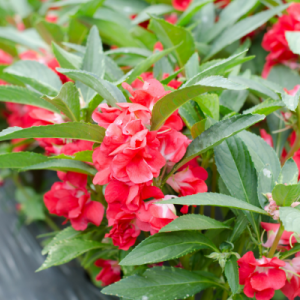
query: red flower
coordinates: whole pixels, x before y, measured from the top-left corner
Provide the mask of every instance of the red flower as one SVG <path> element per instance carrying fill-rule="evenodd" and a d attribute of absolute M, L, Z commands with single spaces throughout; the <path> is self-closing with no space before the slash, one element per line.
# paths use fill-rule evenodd
<path fill-rule="evenodd" d="M 165 21 L 169 22 L 169 23 L 174 25 L 175 24 L 177 23 L 178 19 L 177 14 L 175 13 L 171 13 L 171 14 L 165 17 Z"/>
<path fill-rule="evenodd" d="M 288 15 L 284 15 L 279 18 L 278 21 L 265 35 L 262 42 L 262 46 L 266 51 L 270 51 L 266 58 L 266 64 L 265 64 L 262 76 L 267 77 L 272 67 L 273 66 L 279 63 L 289 64 L 296 61 L 299 55 L 293 53 L 289 48 L 288 43 L 285 37 L 285 31 L 300 31 L 300 4 L 294 3 L 287 8 Z"/>
<path fill-rule="evenodd" d="M 218 5 L 218 7 L 223 8 L 224 8 L 228 5 L 230 4 L 231 0 L 214 0 L 214 3 Z"/>
<path fill-rule="evenodd" d="M 164 195 L 161 190 L 157 187 L 151 186 L 151 182 L 143 184 L 137 185 L 131 185 L 131 186 L 116 180 L 112 180 L 107 186 L 105 190 L 105 198 L 108 203 L 119 202 L 122 204 L 123 209 L 131 211 L 137 211 L 141 206 L 144 200 L 151 198 L 162 199 Z"/>
<path fill-rule="evenodd" d="M 68 143 L 61 148 L 60 153 L 64 153 L 63 154 L 72 156 L 74 154 L 78 152 L 90 150 L 90 151 L 93 150 L 93 142 L 80 140 L 75 140 L 69 143 Z"/>
<path fill-rule="evenodd" d="M 270 258 L 263 257 L 262 259 L 255 259 L 253 252 L 247 252 L 243 257 L 238 260 L 239 270 L 239 283 L 244 286 L 244 292 L 247 297 L 252 298 L 255 296 L 257 300 L 267 300 L 271 299 L 274 295 L 275 290 L 281 289 L 285 285 L 286 281 L 286 276 L 285 271 L 278 268 L 285 266 L 285 262 L 280 260 L 276 257 Z"/>
<path fill-rule="evenodd" d="M 102 220 L 104 212 L 104 209 L 101 203 L 95 201 L 91 201 L 90 196 L 86 188 L 87 180 L 87 175 L 71 172 L 63 173 L 65 172 L 58 172 L 58 176 L 64 182 L 58 182 L 54 183 L 49 192 L 44 195 L 44 202 L 50 213 L 70 219 L 72 227 L 76 230 L 85 230 L 89 222 L 99 226 Z"/>
<path fill-rule="evenodd" d="M 102 286 L 106 286 L 116 282 L 120 280 L 121 278 L 121 268 L 118 264 L 118 261 L 110 260 L 99 259 L 95 262 L 95 266 L 96 266 L 102 269 L 98 275 L 96 276 L 96 280 L 102 282 Z"/>
<path fill-rule="evenodd" d="M 12 56 L 1 49 L 0 50 L 0 64 L 8 64 L 6 65 L 12 64 L 13 60 L 13 57 Z"/>
<path fill-rule="evenodd" d="M 172 4 L 175 9 L 181 11 L 185 11 L 188 7 L 192 1 L 193 0 L 172 0 Z"/>
<path fill-rule="evenodd" d="M 267 234 L 267 240 L 263 245 L 263 246 L 268 248 L 272 246 L 280 226 L 280 224 L 270 223 L 261 222 L 261 225 L 264 230 L 266 230 Z M 281 237 L 278 245 L 278 249 L 285 250 L 289 250 L 290 248 L 290 238 L 293 233 L 294 232 L 290 232 L 284 231 Z M 293 244 L 297 242 L 295 237 L 293 237 L 291 242 Z"/>

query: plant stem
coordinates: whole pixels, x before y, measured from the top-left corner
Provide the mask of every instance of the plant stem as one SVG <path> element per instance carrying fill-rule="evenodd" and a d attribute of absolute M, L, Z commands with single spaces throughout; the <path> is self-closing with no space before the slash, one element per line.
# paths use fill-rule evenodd
<path fill-rule="evenodd" d="M 195 300 L 195 295 L 194 295 L 192 296 L 191 296 L 187 298 L 184 299 L 188 300 Z"/>
<path fill-rule="evenodd" d="M 270 250 L 269 249 L 268 258 L 272 258 L 274 255 L 276 250 L 281 237 L 284 231 L 284 227 L 281 222 L 280 225 L 280 227 L 277 233 L 274 241 Z"/>
<path fill-rule="evenodd" d="M 222 300 L 227 300 L 228 296 L 228 294 L 227 290 L 224 290 L 222 296 Z"/>
<path fill-rule="evenodd" d="M 45 221 L 50 228 L 55 231 L 60 231 L 60 229 L 55 223 L 49 216 L 46 216 L 45 219 Z"/>

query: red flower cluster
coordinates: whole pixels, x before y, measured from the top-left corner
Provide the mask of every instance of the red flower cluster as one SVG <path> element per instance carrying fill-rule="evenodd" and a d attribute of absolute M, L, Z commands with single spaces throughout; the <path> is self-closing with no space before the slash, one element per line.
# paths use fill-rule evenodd
<path fill-rule="evenodd" d="M 121 279 L 121 268 L 118 264 L 118 261 L 110 260 L 99 259 L 95 262 L 95 266 L 102 268 L 102 269 L 98 275 L 96 276 L 96 280 L 102 282 L 102 286 L 106 286 L 118 281 Z"/>
<path fill-rule="evenodd" d="M 292 3 L 287 10 L 288 14 L 279 17 L 278 21 L 265 35 L 262 42 L 262 46 L 265 50 L 270 52 L 266 58 L 266 63 L 263 70 L 262 76 L 267 77 L 271 69 L 274 65 L 282 63 L 288 65 L 293 68 L 297 65 L 296 62 L 298 55 L 294 54 L 289 48 L 288 43 L 285 36 L 286 31 L 300 31 L 300 3 Z"/>
<path fill-rule="evenodd" d="M 87 175 L 70 172 L 65 173 L 63 172 L 58 172 L 58 176 L 63 181 L 54 183 L 50 190 L 44 196 L 44 202 L 50 213 L 60 216 L 62 216 L 70 220 L 72 227 L 76 230 L 85 230 L 89 222 L 99 226 L 103 218 L 104 212 L 104 206 L 100 203 L 95 201 L 91 201 L 89 193 L 86 188 L 87 182 Z"/>

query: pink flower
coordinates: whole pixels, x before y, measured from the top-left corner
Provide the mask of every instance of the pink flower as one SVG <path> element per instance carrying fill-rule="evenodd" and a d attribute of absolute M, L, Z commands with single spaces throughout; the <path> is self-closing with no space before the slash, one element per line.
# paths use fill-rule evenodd
<path fill-rule="evenodd" d="M 165 17 L 165 21 L 169 22 L 169 23 L 174 25 L 175 24 L 177 23 L 178 19 L 177 14 L 175 13 L 171 13 L 171 14 Z"/>
<path fill-rule="evenodd" d="M 243 257 L 238 260 L 239 270 L 239 283 L 244 286 L 244 292 L 247 297 L 252 298 L 255 296 L 257 300 L 267 300 L 271 299 L 274 295 L 275 290 L 281 289 L 285 285 L 286 281 L 286 275 L 284 271 L 280 269 L 280 268 L 285 266 L 285 262 L 276 258 L 278 257 L 268 258 L 264 257 L 260 259 L 255 259 L 253 252 L 247 252 Z"/>
<path fill-rule="evenodd" d="M 66 155 L 70 155 L 70 156 L 78 152 L 90 150 L 91 152 L 93 149 L 93 142 L 80 140 L 74 140 L 71 142 L 66 144 L 61 148 L 60 153 L 62 153 Z"/>
<path fill-rule="evenodd" d="M 65 172 L 58 172 L 58 176 L 63 181 L 54 183 L 50 190 L 44 196 L 44 202 L 50 213 L 70 219 L 72 227 L 76 230 L 85 230 L 89 222 L 99 226 L 102 220 L 104 213 L 104 208 L 102 204 L 95 201 L 91 201 L 90 196 L 86 188 L 87 180 L 87 175 L 71 172 L 63 173 Z"/>
<path fill-rule="evenodd" d="M 260 134 L 261 136 L 269 146 L 273 147 L 273 140 L 271 135 L 267 133 L 265 129 L 260 129 Z"/>
<path fill-rule="evenodd" d="M 0 64 L 4 64 L 8 65 L 12 64 L 13 60 L 13 57 L 12 56 L 1 49 L 0 50 Z"/>
<path fill-rule="evenodd" d="M 107 186 L 105 190 L 105 198 L 108 203 L 119 202 L 122 204 L 123 209 L 131 211 L 137 211 L 141 206 L 144 200 L 151 198 L 160 199 L 164 197 L 164 195 L 161 190 L 157 187 L 151 186 L 151 182 L 146 183 L 138 185 L 128 185 L 125 183 L 116 180 L 112 180 Z"/>
<path fill-rule="evenodd" d="M 118 108 L 112 107 L 110 107 L 106 104 L 101 104 L 97 107 L 102 111 L 99 111 L 95 110 L 92 115 L 93 120 L 100 126 L 107 129 L 109 125 L 113 123 L 116 119 L 117 117 L 121 115 L 122 112 L 123 111 Z"/>
<path fill-rule="evenodd" d="M 147 112 L 147 108 L 138 104 L 130 103 L 123 103 L 121 108 L 126 108 L 123 114 L 118 117 L 113 123 L 109 125 L 106 131 L 106 135 L 100 147 L 95 150 L 93 156 L 94 163 L 99 172 L 95 175 L 94 184 L 102 185 L 108 183 L 113 178 L 123 182 L 138 184 L 147 182 L 158 176 L 161 168 L 165 165 L 165 160 L 158 150 L 159 142 L 156 136 L 156 132 L 151 132 L 143 125 L 142 120 L 136 119 L 136 114 L 144 120 L 146 116 L 143 112 Z"/>
<path fill-rule="evenodd" d="M 185 11 L 188 7 L 192 1 L 193 0 L 172 0 L 172 4 L 175 9 L 181 11 Z"/>
<path fill-rule="evenodd" d="M 272 67 L 273 66 L 279 63 L 288 63 L 296 61 L 299 55 L 294 54 L 289 48 L 288 43 L 285 37 L 285 31 L 300 31 L 300 3 L 294 3 L 287 8 L 288 15 L 284 15 L 279 17 L 278 21 L 265 35 L 262 42 L 262 46 L 266 51 L 270 51 L 266 58 L 266 64 L 265 64 L 262 76 L 267 77 Z"/>
<path fill-rule="evenodd" d="M 267 234 L 267 241 L 262 245 L 265 247 L 269 248 L 272 246 L 280 226 L 280 224 L 270 223 L 261 222 L 261 225 L 264 230 L 266 230 Z M 284 231 L 281 237 L 278 245 L 278 249 L 283 250 L 289 250 L 290 248 L 290 238 L 293 233 L 294 232 L 290 232 Z M 295 237 L 293 237 L 291 242 L 293 244 L 297 242 Z"/>
<path fill-rule="evenodd" d="M 291 260 L 287 260 L 285 261 L 285 265 L 283 269 L 286 270 L 287 281 L 283 288 L 281 288 L 282 293 L 290 300 L 292 300 L 298 296 L 300 296 L 300 276 L 299 278 L 300 272 L 300 257 L 296 257 Z"/>
<path fill-rule="evenodd" d="M 162 204 L 161 201 L 152 200 L 145 203 L 136 214 L 137 218 L 137 222 L 136 223 L 141 230 L 145 231 L 149 231 L 153 234 L 157 233 L 161 229 L 172 221 L 177 218 L 176 214 L 176 210 L 173 204 Z M 167 195 L 161 200 L 167 200 L 176 197 L 174 196 Z"/>
<path fill-rule="evenodd" d="M 278 220 L 279 218 L 279 207 L 273 199 L 271 193 L 267 193 L 266 195 L 268 199 L 269 203 L 269 204 L 264 207 L 264 209 L 274 220 Z"/>
<path fill-rule="evenodd" d="M 102 286 L 106 286 L 116 282 L 120 280 L 121 278 L 121 268 L 118 264 L 118 261 L 110 260 L 99 259 L 95 262 L 95 266 L 96 266 L 102 269 L 98 275 L 96 276 L 96 280 L 102 282 Z"/>

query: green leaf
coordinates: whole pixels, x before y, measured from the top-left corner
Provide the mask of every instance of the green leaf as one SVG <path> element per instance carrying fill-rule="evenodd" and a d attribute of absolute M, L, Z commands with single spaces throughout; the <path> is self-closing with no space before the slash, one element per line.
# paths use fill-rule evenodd
<path fill-rule="evenodd" d="M 95 249 L 102 248 L 106 247 L 106 244 L 105 244 L 90 240 L 73 239 L 69 240 L 64 240 L 59 243 L 52 246 L 49 250 L 48 256 L 45 261 L 42 265 L 36 272 L 44 270 L 50 267 L 60 265 L 66 263 L 88 251 Z"/>
<path fill-rule="evenodd" d="M 47 161 L 48 159 L 46 156 L 39 154 L 31 152 L 14 152 L 12 153 L 0 154 L 0 168 L 4 168 L 4 169 L 8 168 L 17 169 L 27 167 L 29 166 Z"/>
<path fill-rule="evenodd" d="M 285 123 L 281 115 L 281 111 L 279 111 L 271 114 L 267 116 L 267 122 L 273 141 L 273 146 L 279 158 L 280 157 L 285 143 L 291 132 L 291 129 L 286 129 Z"/>
<path fill-rule="evenodd" d="M 199 57 L 198 53 L 194 53 L 189 59 L 184 68 L 185 68 L 186 78 L 189 79 L 193 78 L 198 72 L 199 68 Z"/>
<path fill-rule="evenodd" d="M 55 96 L 61 88 L 62 84 L 57 74 L 50 69 L 46 66 L 36 61 L 21 60 L 6 68 L 5 72 L 15 76 L 18 79 L 24 83 L 30 86 L 41 93 L 51 96 Z"/>
<path fill-rule="evenodd" d="M 169 200 L 164 200 L 159 204 L 169 204 L 192 205 L 205 205 L 214 206 L 227 207 L 234 208 L 242 210 L 247 210 L 251 212 L 255 212 L 260 214 L 267 215 L 267 212 L 259 208 L 244 201 L 226 195 L 214 193 L 203 193 L 190 196 L 181 197 Z"/>
<path fill-rule="evenodd" d="M 196 84 L 192 86 L 181 88 L 173 92 L 168 94 L 162 98 L 154 105 L 152 113 L 151 124 L 152 124 L 151 129 L 156 130 L 160 128 L 168 117 L 181 106 L 189 100 L 201 94 L 208 92 L 220 90 L 225 89 L 230 89 L 239 90 L 247 88 L 220 76 L 211 76 L 201 80 Z"/>
<path fill-rule="evenodd" d="M 84 140 L 100 143 L 103 139 L 105 134 L 105 129 L 97 125 L 85 123 L 75 122 L 70 122 L 66 123 L 41 126 L 35 126 L 28 128 L 23 129 L 19 127 L 10 127 L 0 132 L 0 141 L 21 138 L 64 138 Z"/>
<path fill-rule="evenodd" d="M 127 79 L 128 83 L 132 83 L 136 78 L 138 76 L 144 72 L 146 72 L 151 66 L 162 58 L 178 48 L 178 46 L 176 46 L 160 51 L 156 52 L 144 60 L 135 67 L 130 74 Z"/>
<path fill-rule="evenodd" d="M 52 156 L 51 158 L 60 159 L 68 159 L 81 161 L 93 163 L 92 154 L 93 156 L 93 151 L 89 150 L 87 150 L 83 151 L 77 152 L 72 155 L 68 155 L 62 154 L 56 156 Z"/>
<path fill-rule="evenodd" d="M 287 251 L 283 252 L 281 252 L 280 259 L 282 259 L 282 260 L 287 258 L 295 254 L 300 251 L 300 246 L 299 244 L 295 246 L 291 249 Z"/>
<path fill-rule="evenodd" d="M 290 95 L 285 92 L 282 92 L 281 95 L 282 100 L 285 104 L 287 108 L 293 111 L 295 111 L 299 103 L 300 93 L 300 91 L 298 90 L 295 95 Z"/>
<path fill-rule="evenodd" d="M 105 79 L 112 82 L 118 81 L 120 79 L 124 76 L 124 73 L 119 67 L 114 60 L 107 56 L 105 56 Z"/>
<path fill-rule="evenodd" d="M 211 41 L 219 35 L 223 30 L 232 25 L 242 17 L 255 5 L 257 1 L 255 0 L 249 0 L 245 2 L 244 0 L 236 0 L 231 2 L 230 3 L 230 4 L 223 9 L 221 11 L 218 22 L 214 24 L 212 28 L 208 30 L 206 35 L 200 40 L 203 42 L 209 43 Z"/>
<path fill-rule="evenodd" d="M 229 285 L 233 295 L 237 293 L 239 289 L 239 274 L 238 270 L 237 257 L 234 255 L 233 255 L 226 261 L 225 268 L 225 275 L 227 279 Z"/>
<path fill-rule="evenodd" d="M 234 136 L 227 139 L 221 144 L 214 148 L 215 158 L 218 171 L 231 195 L 236 198 L 258 207 L 259 203 L 257 195 L 257 175 L 249 152 L 246 146 L 240 138 L 236 136 Z M 259 235 L 259 229 L 257 226 L 257 215 L 247 212 L 246 214 L 258 237 Z"/>
<path fill-rule="evenodd" d="M 233 228 L 232 233 L 229 238 L 228 241 L 233 243 L 234 242 L 238 239 L 245 230 L 247 227 L 249 223 L 247 216 L 241 213 L 237 217 L 235 225 Z"/>
<path fill-rule="evenodd" d="M 78 237 L 81 233 L 80 231 L 76 231 L 72 226 L 69 226 L 58 232 L 48 244 L 44 247 L 42 251 L 42 255 L 44 255 L 48 253 L 51 247 L 65 240 L 69 240 Z"/>
<path fill-rule="evenodd" d="M 189 23 L 192 18 L 201 8 L 207 4 L 208 3 L 213 1 L 211 0 L 199 0 L 197 1 L 193 1 L 188 7 L 182 14 L 178 20 L 176 24 L 176 25 L 180 26 L 184 26 L 188 23 Z"/>
<path fill-rule="evenodd" d="M 268 99 L 257 105 L 249 109 L 243 111 L 243 114 L 249 114 L 247 113 L 257 114 L 261 114 L 268 115 L 281 108 L 285 106 L 285 104 L 281 101 L 277 101 L 270 99 Z"/>
<path fill-rule="evenodd" d="M 186 28 L 176 26 L 169 23 L 164 20 L 152 17 L 150 22 L 149 29 L 153 31 L 161 42 L 165 48 L 171 48 L 177 45 L 182 44 L 175 50 L 175 54 L 179 67 L 183 67 L 189 59 L 191 55 L 195 52 L 195 46 L 193 38 L 190 32 L 185 29 Z"/>
<path fill-rule="evenodd" d="M 205 58 L 207 60 L 212 57 L 227 46 L 238 40 L 247 34 L 253 31 L 265 23 L 271 18 L 285 9 L 290 5 L 288 4 L 286 5 L 281 5 L 275 8 L 270 9 L 266 11 L 261 12 L 254 15 L 241 20 L 231 27 L 225 30 L 214 42 L 209 52 Z"/>
<path fill-rule="evenodd" d="M 73 160 L 67 159 L 55 159 L 49 158 L 47 161 L 36 164 L 33 164 L 29 166 L 24 167 L 18 171 L 25 172 L 23 171 L 34 170 L 43 170 L 45 169 L 57 171 L 61 171 L 68 172 L 68 171 L 80 173 L 94 176 L 97 172 L 96 169 L 91 166 L 80 161 Z"/>
<path fill-rule="evenodd" d="M 279 183 L 288 184 L 297 184 L 298 180 L 299 172 L 297 165 L 293 159 L 294 158 L 291 158 L 287 160 L 282 168 L 281 172 L 279 176 L 278 181 Z"/>
<path fill-rule="evenodd" d="M 189 215 L 184 215 L 174 220 L 170 223 L 162 228 L 159 232 L 171 232 L 175 231 L 192 230 L 201 230 L 218 229 L 222 228 L 226 229 L 230 229 L 230 227 L 223 224 L 223 223 L 208 217 L 204 216 L 205 215 L 187 214 Z"/>
<path fill-rule="evenodd" d="M 290 185 L 281 184 L 277 184 L 274 188 L 272 192 L 272 196 L 274 201 L 275 201 L 278 206 L 291 206 L 292 203 L 298 201 L 300 197 L 300 185 L 296 184 Z"/>
<path fill-rule="evenodd" d="M 218 95 L 214 94 L 205 94 L 194 98 L 194 101 L 197 102 L 203 112 L 213 119 L 218 121 L 219 119 L 219 99 Z"/>
<path fill-rule="evenodd" d="M 22 104 L 30 105 L 43 108 L 48 110 L 51 111 L 59 113 L 60 111 L 55 106 L 41 98 L 40 95 L 26 88 L 15 86 L 5 85 L 1 85 L 0 88 L 0 102 L 10 102 Z"/>
<path fill-rule="evenodd" d="M 282 222 L 286 231 L 293 232 L 300 234 L 300 210 L 296 208 L 288 207 L 280 207 L 279 210 L 279 215 L 280 219 Z"/>
<path fill-rule="evenodd" d="M 298 31 L 285 31 L 285 36 L 288 43 L 289 49 L 295 54 L 296 54 L 300 55 L 300 32 Z"/>
<path fill-rule="evenodd" d="M 66 75 L 72 79 L 77 81 L 77 80 L 83 83 L 93 89 L 108 102 L 108 104 L 112 106 L 116 106 L 116 103 L 126 102 L 126 98 L 118 88 L 111 83 L 105 80 L 101 79 L 95 74 L 80 70 L 73 70 L 67 69 L 57 68 L 58 71 Z"/>
<path fill-rule="evenodd" d="M 93 26 L 90 31 L 87 40 L 86 50 L 84 55 L 81 69 L 92 74 L 94 74 L 100 79 L 104 79 L 105 69 L 105 55 L 103 54 L 102 43 L 100 39 L 98 30 L 96 26 Z M 82 96 L 86 103 L 89 103 L 94 97 L 96 93 L 94 89 L 87 85 L 83 82 L 77 82 L 76 84 L 81 91 Z"/>
<path fill-rule="evenodd" d="M 42 98 L 59 109 L 59 111 L 63 112 L 71 121 L 79 121 L 80 119 L 80 102 L 78 89 L 76 87 L 72 82 L 66 82 L 62 87 L 59 93 L 56 97 L 52 98 L 45 96 Z"/>
<path fill-rule="evenodd" d="M 82 58 L 79 56 L 72 53 L 68 52 L 56 44 L 57 43 L 52 42 L 52 50 L 56 58 L 59 63 L 60 67 L 70 69 L 80 69 L 82 62 Z"/>
<path fill-rule="evenodd" d="M 187 127 L 191 130 L 192 126 L 198 122 L 203 118 L 202 113 L 199 113 L 200 109 L 197 103 L 191 100 L 179 107 L 179 111 L 178 109 L 180 115 Z"/>
<path fill-rule="evenodd" d="M 263 209 L 269 202 L 264 195 L 268 193 L 271 193 L 275 185 L 275 180 L 276 180 L 275 176 L 270 169 L 272 167 L 269 165 L 264 166 L 259 172 L 258 177 L 258 184 L 257 191 L 260 204 Z"/>
<path fill-rule="evenodd" d="M 212 126 L 212 125 L 216 123 L 217 122 L 213 119 L 208 117 L 208 118 L 202 120 L 194 124 L 190 130 L 191 130 L 191 134 L 193 138 L 194 139 L 204 132 L 206 130 Z"/>
<path fill-rule="evenodd" d="M 146 8 L 133 19 L 132 22 L 133 25 L 138 25 L 138 24 L 150 19 L 150 15 L 156 15 L 156 16 L 168 14 L 174 11 L 174 10 L 173 6 L 162 4 L 156 4 L 158 5 L 153 5 L 149 6 Z"/>
<path fill-rule="evenodd" d="M 200 80 L 204 78 L 212 75 L 216 75 L 223 74 L 226 70 L 231 68 L 236 65 L 238 60 L 237 59 L 243 56 L 249 50 L 245 50 L 237 54 L 235 54 L 226 59 L 217 60 L 211 61 L 205 64 L 201 65 L 201 70 L 200 72 L 196 74 L 186 82 L 183 86 L 190 86 L 197 83 Z"/>
<path fill-rule="evenodd" d="M 253 115 L 241 115 L 233 116 L 232 118 L 223 120 L 213 125 L 199 136 L 195 139 L 192 142 L 188 147 L 185 155 L 181 161 L 174 166 L 173 170 L 176 170 L 195 157 L 220 144 L 226 139 L 255 124 L 259 122 L 264 119 L 264 115 Z"/>
<path fill-rule="evenodd" d="M 120 265 L 140 265 L 144 264 L 160 262 L 177 258 L 200 249 L 204 249 L 209 248 L 214 251 L 218 252 L 218 250 L 214 244 L 207 238 L 199 232 L 191 231 L 181 231 L 183 232 L 160 233 L 154 235 L 149 237 L 143 241 L 130 252 L 120 263 Z"/>
<path fill-rule="evenodd" d="M 41 220 L 45 220 L 45 208 L 43 202 L 43 196 L 39 194 L 36 193 L 33 188 L 28 187 L 24 187 L 21 189 L 17 189 L 15 195 L 16 199 L 20 204 L 21 202 L 21 206 L 22 214 L 23 212 L 26 216 L 29 222 L 34 221 Z"/>
<path fill-rule="evenodd" d="M 156 267 L 149 269 L 141 275 L 136 275 L 125 278 L 118 282 L 103 289 L 102 293 L 110 295 L 118 295 L 116 296 L 132 299 L 140 299 L 157 300 L 169 300 L 185 298 L 193 295 L 211 286 L 221 286 L 215 281 L 214 277 L 208 276 L 206 274 L 199 274 L 195 272 L 191 272 L 183 269 L 170 267 Z"/>
<path fill-rule="evenodd" d="M 35 27 L 40 36 L 42 37 L 47 44 L 51 45 L 52 41 L 57 42 L 55 43 L 60 43 L 64 41 L 65 34 L 63 28 L 59 25 L 55 23 L 48 22 L 44 20 L 41 20 L 36 23 L 35 22 Z"/>
<path fill-rule="evenodd" d="M 234 81 L 243 85 L 248 86 L 249 90 L 254 94 L 255 94 L 260 97 L 269 97 L 274 100 L 279 100 L 279 98 L 277 94 L 266 86 L 262 84 L 261 83 L 251 79 L 243 77 L 244 76 L 231 76 L 230 79 Z"/>
<path fill-rule="evenodd" d="M 249 94 L 249 91 L 247 90 L 236 91 L 234 90 L 226 90 L 222 92 L 219 98 L 220 105 L 223 105 L 228 108 L 238 113 L 244 104 Z"/>
<path fill-rule="evenodd" d="M 243 141 L 246 144 L 251 156 L 253 162 L 258 173 L 267 166 L 271 171 L 276 181 L 281 171 L 281 167 L 280 162 L 276 153 L 272 147 L 271 147 L 259 136 L 250 132 L 244 131 L 238 134 L 238 135 Z"/>

